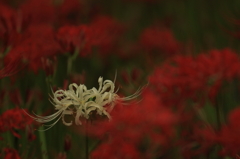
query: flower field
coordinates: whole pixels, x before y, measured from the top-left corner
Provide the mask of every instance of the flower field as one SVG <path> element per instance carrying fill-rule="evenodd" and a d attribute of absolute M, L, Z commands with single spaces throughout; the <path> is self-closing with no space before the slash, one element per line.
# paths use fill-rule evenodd
<path fill-rule="evenodd" d="M 45 0 L 0 0 L 0 158 L 7 159 L 240 159 L 240 23 L 240 0 L 229 1 L 219 0 L 168 0 Z"/>

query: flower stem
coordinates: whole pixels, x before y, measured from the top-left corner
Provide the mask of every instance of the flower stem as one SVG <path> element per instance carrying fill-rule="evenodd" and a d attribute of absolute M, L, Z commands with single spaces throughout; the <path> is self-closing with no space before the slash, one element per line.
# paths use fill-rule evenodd
<path fill-rule="evenodd" d="M 86 120 L 85 133 L 86 134 L 85 141 L 85 146 L 86 150 L 85 151 L 86 155 L 86 159 L 89 159 L 89 145 L 88 132 L 88 120 Z"/>
<path fill-rule="evenodd" d="M 39 138 L 41 145 L 42 158 L 44 159 L 48 159 L 47 150 L 46 138 L 45 133 L 44 131 L 39 131 Z M 40 130 L 43 130 L 43 127 L 40 127 Z M 39 109 L 38 113 L 41 114 L 41 112 Z"/>
<path fill-rule="evenodd" d="M 13 140 L 12 135 L 9 131 L 7 134 L 7 142 L 8 146 L 13 147 Z"/>
<path fill-rule="evenodd" d="M 70 57 L 68 57 L 67 66 L 67 74 L 68 76 L 71 72 L 72 68 L 72 58 Z"/>

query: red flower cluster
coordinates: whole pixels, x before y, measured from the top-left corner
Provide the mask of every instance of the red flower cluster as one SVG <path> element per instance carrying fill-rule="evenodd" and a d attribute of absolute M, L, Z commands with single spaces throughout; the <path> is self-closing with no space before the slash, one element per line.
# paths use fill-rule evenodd
<path fill-rule="evenodd" d="M 4 159 L 20 159 L 20 157 L 18 153 L 15 149 L 9 148 L 4 148 L 4 152 L 5 154 Z"/>
<path fill-rule="evenodd" d="M 124 27 L 118 22 L 112 18 L 104 16 L 98 16 L 91 22 L 90 27 L 91 30 L 90 35 L 93 47 L 94 46 L 100 47 L 99 48 L 99 52 L 100 50 L 101 54 L 105 54 L 110 53 L 117 43 L 117 42 L 121 36 L 124 32 Z"/>
<path fill-rule="evenodd" d="M 51 3 L 47 0 L 41 2 L 34 0 L 29 0 L 19 6 L 18 10 L 12 9 L 6 5 L 0 4 L 0 41 L 3 45 L 1 52 L 6 52 L 2 56 L 4 57 L 5 67 L 2 77 L 6 76 L 6 71 L 11 70 L 10 68 L 18 68 L 27 64 L 30 69 L 36 72 L 40 69 L 43 69 L 43 61 L 49 58 L 51 59 L 55 56 L 61 53 L 69 53 L 73 54 L 76 50 L 80 56 L 85 56 L 91 53 L 91 49 L 94 47 L 98 48 L 99 52 L 103 54 L 110 53 L 116 44 L 120 35 L 123 33 L 123 26 L 115 20 L 106 16 L 100 16 L 93 19 L 89 24 L 69 25 L 71 23 L 64 23 L 56 29 L 55 25 L 59 24 L 55 15 L 61 16 L 61 12 L 68 14 L 71 10 L 62 8 L 61 5 L 58 6 Z M 71 4 L 77 2 L 71 1 Z M 11 72 L 17 71 L 15 69 Z"/>
<path fill-rule="evenodd" d="M 208 97 L 214 99 L 223 81 L 228 81 L 232 80 L 240 75 L 240 63 L 239 56 L 229 49 L 223 50 L 213 50 L 208 53 L 210 54 L 201 54 L 196 57 L 189 57 L 177 56 L 170 60 L 166 62 L 160 67 L 155 70 L 153 74 L 149 78 L 150 82 L 153 86 L 156 91 L 167 105 L 178 105 L 184 101 L 188 99 L 204 101 Z"/>
<path fill-rule="evenodd" d="M 0 3 L 0 41 L 2 44 L 2 48 L 1 46 L 0 51 L 1 53 L 6 50 L 8 46 L 12 44 L 12 43 L 17 37 L 17 30 L 20 24 L 19 23 L 20 18 L 18 17 L 17 12 L 13 9 L 7 6 Z"/>
<path fill-rule="evenodd" d="M 5 58 L 6 63 L 9 61 L 16 61 L 20 59 L 21 61 L 25 63 L 29 63 L 29 67 L 34 71 L 36 72 L 41 66 L 42 68 L 42 58 L 45 58 L 52 57 L 57 54 L 60 50 L 60 45 L 56 42 L 54 33 L 51 27 L 47 25 L 32 25 L 20 36 L 19 40 L 16 44 L 7 55 Z"/>
<path fill-rule="evenodd" d="M 228 156 L 226 155 L 230 156 L 235 157 L 240 155 L 240 135 L 239 137 L 240 130 L 240 126 L 239 122 L 240 118 L 240 108 L 238 107 L 230 112 L 227 125 L 223 125 L 217 137 L 216 141 L 220 144 L 222 145 L 222 149 L 220 153 L 221 155 Z"/>
<path fill-rule="evenodd" d="M 62 48 L 65 52 L 73 53 L 76 51 L 78 51 L 80 55 L 84 56 L 85 55 L 89 54 L 91 50 L 90 40 L 89 33 L 89 27 L 85 25 L 81 25 L 77 26 L 64 26 L 58 29 L 57 38 Z"/>
<path fill-rule="evenodd" d="M 240 143 L 240 139 L 239 134 L 240 130 L 239 126 L 240 108 L 238 107 L 234 109 L 229 113 L 228 122 L 227 124 L 223 124 L 220 130 L 215 130 L 211 127 L 208 127 L 211 125 L 205 126 L 201 126 L 202 128 L 201 129 L 199 123 L 194 127 L 193 131 L 188 134 L 185 134 L 181 140 L 180 144 L 182 148 L 182 153 L 185 159 L 186 158 L 192 158 L 200 155 L 203 154 L 207 155 L 217 144 L 221 148 L 217 149 L 218 155 L 222 157 L 229 156 L 233 158 L 239 156 L 240 148 L 239 149 Z"/>
<path fill-rule="evenodd" d="M 81 2 L 77 0 L 63 0 L 62 4 L 57 7 L 58 20 L 60 25 L 78 25 L 80 22 L 82 13 L 84 8 Z"/>
<path fill-rule="evenodd" d="M 28 116 L 23 110 L 18 108 L 14 108 L 6 111 L 0 116 L 0 133 L 7 132 L 5 131 L 10 131 L 12 132 L 14 136 L 19 138 L 20 136 L 19 134 L 15 132 L 15 130 L 20 129 L 25 129 L 25 128 L 33 123 L 33 119 Z M 27 111 L 26 109 L 25 111 Z"/>
<path fill-rule="evenodd" d="M 98 122 L 91 127 L 93 128 L 89 132 L 98 137 L 102 140 L 101 145 L 91 154 L 93 158 L 135 158 L 133 159 L 142 158 L 150 158 L 159 156 L 163 156 L 165 151 L 173 145 L 173 141 L 175 134 L 174 124 L 176 125 L 178 117 L 170 110 L 162 106 L 161 102 L 157 96 L 148 91 L 146 91 L 143 96 L 143 99 L 140 103 L 127 105 L 126 106 L 118 105 L 113 111 L 111 115 L 112 117 L 112 121 Z"/>
<path fill-rule="evenodd" d="M 167 55 L 167 56 L 175 54 L 179 52 L 180 50 L 180 44 L 175 38 L 171 30 L 166 28 L 162 28 L 155 26 L 147 28 L 141 33 L 139 42 L 145 52 L 149 53 L 153 53 Z"/>

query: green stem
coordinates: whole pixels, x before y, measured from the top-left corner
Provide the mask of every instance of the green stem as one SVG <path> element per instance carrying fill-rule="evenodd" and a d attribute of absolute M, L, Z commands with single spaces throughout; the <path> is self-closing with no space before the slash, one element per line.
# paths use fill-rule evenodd
<path fill-rule="evenodd" d="M 7 132 L 7 140 L 8 140 L 7 144 L 11 147 L 13 147 L 13 138 L 11 133 L 9 132 Z"/>
<path fill-rule="evenodd" d="M 86 154 L 86 159 L 89 159 L 89 145 L 88 132 L 88 120 L 86 120 L 85 132 L 86 132 L 85 142 Z"/>
<path fill-rule="evenodd" d="M 41 145 L 42 158 L 44 159 L 48 159 L 47 148 L 46 140 L 45 131 L 43 131 L 43 127 L 40 127 L 39 136 L 39 138 Z M 38 114 L 41 114 L 41 111 L 39 110 Z"/>
<path fill-rule="evenodd" d="M 67 74 L 68 76 L 71 72 L 72 68 L 72 57 L 68 57 L 67 68 Z"/>
<path fill-rule="evenodd" d="M 69 54 L 67 65 L 67 75 L 69 75 L 71 73 L 72 69 L 72 64 L 73 62 L 77 57 L 79 53 L 79 49 L 77 48 L 76 48 L 72 56 L 70 55 Z"/>

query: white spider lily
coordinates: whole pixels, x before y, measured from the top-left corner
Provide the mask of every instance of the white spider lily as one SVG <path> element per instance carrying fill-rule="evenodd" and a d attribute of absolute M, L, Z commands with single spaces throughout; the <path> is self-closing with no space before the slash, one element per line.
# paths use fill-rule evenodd
<path fill-rule="evenodd" d="M 54 105 L 57 112 L 51 115 L 47 116 L 41 116 L 34 114 L 35 116 L 28 115 L 36 121 L 40 123 L 47 123 L 52 121 L 56 119 L 55 123 L 50 124 L 48 129 L 55 125 L 62 117 L 63 124 L 67 126 L 72 125 L 72 121 L 67 123 L 64 119 L 64 115 L 75 115 L 75 125 L 81 125 L 80 117 L 86 118 L 87 120 L 93 111 L 100 115 L 104 115 L 111 119 L 111 117 L 109 113 L 113 108 L 117 102 L 123 103 L 127 101 L 131 100 L 137 97 L 141 93 L 141 89 L 138 89 L 133 95 L 126 97 L 121 98 L 117 95 L 117 91 L 114 92 L 115 88 L 114 82 L 107 80 L 103 81 L 103 77 L 99 77 L 98 81 L 99 85 L 98 89 L 95 88 L 89 89 L 83 84 L 78 85 L 74 83 L 69 85 L 69 90 L 57 90 L 53 95 L 51 103 Z"/>

